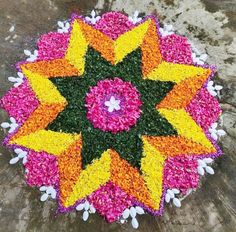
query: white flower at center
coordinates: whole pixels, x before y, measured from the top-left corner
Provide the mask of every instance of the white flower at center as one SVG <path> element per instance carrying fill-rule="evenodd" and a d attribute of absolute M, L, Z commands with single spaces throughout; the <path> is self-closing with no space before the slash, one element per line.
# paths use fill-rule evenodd
<path fill-rule="evenodd" d="M 114 111 L 115 110 L 120 110 L 120 100 L 116 100 L 114 96 L 111 96 L 109 101 L 105 101 L 105 106 L 109 107 L 108 108 L 108 112 L 110 112 L 110 113 Z"/>

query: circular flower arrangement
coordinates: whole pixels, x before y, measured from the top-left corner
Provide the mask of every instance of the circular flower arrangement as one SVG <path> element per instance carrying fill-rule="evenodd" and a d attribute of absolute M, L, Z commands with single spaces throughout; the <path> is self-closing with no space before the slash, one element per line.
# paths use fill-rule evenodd
<path fill-rule="evenodd" d="M 22 159 L 25 167 L 27 184 L 39 187 L 42 193 L 41 202 L 50 197 L 57 199 L 60 212 L 67 212 L 75 209 L 83 212 L 83 220 L 87 220 L 90 213 L 98 212 L 109 222 L 118 221 L 124 222 L 130 217 L 134 228 L 138 228 L 137 214 L 149 213 L 153 215 L 162 215 L 164 202 L 180 207 L 182 199 L 199 185 L 199 177 L 205 173 L 214 174 L 211 162 L 222 153 L 214 140 L 226 133 L 222 130 L 218 130 L 216 121 L 221 112 L 218 102 L 214 97 L 222 87 L 214 84 L 211 80 L 215 72 L 215 67 L 205 64 L 206 54 L 199 54 L 196 49 L 191 50 L 191 46 L 185 37 L 174 34 L 170 25 L 160 28 L 156 16 L 139 17 L 137 12 L 130 17 L 118 12 L 110 12 L 97 17 L 94 10 L 89 17 L 73 15 L 71 20 L 66 22 L 58 22 L 58 32 L 52 32 L 41 36 L 37 44 L 38 50 L 32 53 L 26 49 L 27 60 L 17 64 L 18 77 L 9 77 L 9 81 L 14 82 L 14 86 L 1 100 L 1 106 L 9 113 L 10 121 L 2 123 L 2 128 L 9 128 L 9 133 L 3 143 L 13 149 L 17 156 L 10 160 L 11 165 Z"/>

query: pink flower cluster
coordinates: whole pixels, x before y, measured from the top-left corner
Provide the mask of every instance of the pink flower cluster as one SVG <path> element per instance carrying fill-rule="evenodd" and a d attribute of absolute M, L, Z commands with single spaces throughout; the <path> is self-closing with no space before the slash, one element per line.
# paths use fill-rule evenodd
<path fill-rule="evenodd" d="M 16 88 L 13 88 L 8 91 L 6 95 L 2 98 L 0 102 L 2 108 L 3 107 L 9 114 L 9 115 L 15 118 L 18 124 L 20 124 L 24 122 L 29 116 L 37 107 L 39 103 L 29 85 L 27 81 L 24 81 L 21 85 Z"/>
<path fill-rule="evenodd" d="M 41 152 L 29 151 L 27 157 L 27 161 L 25 165 L 26 170 L 26 177 L 27 183 L 31 186 L 36 186 L 38 187 L 44 185 L 48 186 L 53 185 L 53 186 L 57 185 L 59 179 L 59 175 L 57 165 L 56 157 L 48 154 L 44 152 Z"/>
<path fill-rule="evenodd" d="M 110 12 L 102 15 L 101 19 L 96 23 L 95 28 L 99 30 L 110 37 L 110 38 L 115 39 L 120 35 L 131 29 L 133 27 L 134 27 L 133 23 L 128 20 L 128 17 L 118 12 Z"/>
<path fill-rule="evenodd" d="M 142 103 L 140 99 L 140 95 L 135 87 L 129 82 L 122 81 L 121 79 L 116 77 L 116 78 L 99 81 L 95 87 L 91 87 L 89 93 L 87 93 L 85 101 L 87 109 L 87 117 L 92 123 L 95 128 L 99 128 L 103 131 L 109 131 L 115 133 L 122 131 L 129 131 L 130 127 L 134 125 L 140 116 L 141 112 L 140 108 Z M 114 98 L 120 100 L 120 110 L 109 112 L 107 106 L 105 106 L 105 102 L 110 100 L 111 96 L 116 97 Z"/>
<path fill-rule="evenodd" d="M 118 187 L 111 182 L 108 182 L 107 184 L 101 187 L 96 191 L 91 194 L 88 198 L 89 202 L 93 204 L 93 205 L 100 214 L 105 217 L 108 222 L 112 222 L 118 219 L 123 211 L 127 208 L 131 206 L 132 206 L 132 198 Z"/>
<path fill-rule="evenodd" d="M 69 33 L 64 33 L 50 32 L 50 33 L 42 35 L 39 40 L 37 44 L 38 48 L 38 55 L 37 59 L 40 60 L 46 60 L 63 58 L 65 54 L 66 49 L 67 49 L 69 37 Z"/>
<path fill-rule="evenodd" d="M 185 37 L 180 36 L 175 34 L 173 34 L 161 38 L 161 41 L 160 46 L 162 55 L 164 60 L 169 62 L 185 64 L 192 64 L 192 54 L 190 45 Z"/>
<path fill-rule="evenodd" d="M 197 171 L 198 163 L 197 164 L 197 159 L 194 157 L 180 156 L 178 157 L 168 158 L 166 162 L 165 161 L 164 177 L 165 181 L 164 183 L 166 188 L 171 188 L 169 189 L 175 188 L 179 189 L 182 193 L 186 193 L 188 189 L 193 188 L 193 189 L 198 187 L 199 179 L 199 175 Z"/>
<path fill-rule="evenodd" d="M 220 106 L 217 100 L 205 89 L 201 89 L 195 97 L 187 107 L 187 110 L 193 118 L 204 130 L 208 130 L 209 126 L 216 121 L 218 117 L 221 112 Z"/>

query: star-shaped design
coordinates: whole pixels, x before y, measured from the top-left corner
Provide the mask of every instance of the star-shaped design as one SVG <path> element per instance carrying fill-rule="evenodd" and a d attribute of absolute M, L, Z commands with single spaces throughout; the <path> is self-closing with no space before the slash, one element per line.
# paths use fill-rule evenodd
<path fill-rule="evenodd" d="M 214 147 L 202 130 L 185 110 L 185 108 L 196 94 L 211 73 L 211 69 L 189 65 L 169 63 L 163 60 L 159 48 L 159 41 L 155 19 L 149 17 L 136 27 L 113 40 L 101 32 L 95 29 L 78 18 L 73 21 L 68 48 L 64 58 L 47 61 L 38 61 L 21 65 L 22 72 L 28 80 L 40 103 L 38 107 L 20 128 L 16 134 L 11 137 L 9 143 L 40 151 L 44 151 L 57 157 L 60 176 L 60 202 L 65 207 L 69 207 L 90 194 L 109 180 L 131 195 L 142 204 L 154 210 L 159 210 L 162 196 L 162 175 L 165 159 L 170 156 L 210 154 L 216 151 Z M 164 99 L 159 102 L 156 107 L 160 115 L 168 121 L 177 132 L 170 136 L 158 135 L 143 135 L 141 139 L 143 146 L 143 151 L 141 161 L 141 172 L 126 161 L 113 149 L 108 149 L 101 154 L 100 158 L 95 160 L 83 170 L 81 154 L 83 137 L 77 133 L 69 133 L 47 130 L 47 126 L 56 119 L 59 113 L 67 107 L 68 102 L 60 93 L 51 81 L 55 77 L 60 77 L 64 80 L 73 76 L 82 76 L 85 70 L 85 56 L 90 46 L 100 53 L 102 57 L 113 65 L 118 65 L 129 54 L 139 48 L 141 49 L 142 71 L 142 78 L 150 81 L 165 82 L 175 82 L 174 86 Z M 141 190 L 136 191 L 137 187 Z"/>
<path fill-rule="evenodd" d="M 55 78 L 50 79 L 57 88 L 61 95 L 65 97 L 68 103 L 64 110 L 60 112 L 55 120 L 48 125 L 47 129 L 59 132 L 82 134 L 83 141 L 82 152 L 82 162 L 84 167 L 96 158 L 99 158 L 105 150 L 111 148 L 118 152 L 121 157 L 129 162 L 133 166 L 140 168 L 142 153 L 142 142 L 140 135 L 164 136 L 178 134 L 172 126 L 155 108 L 173 87 L 175 83 L 163 81 L 155 81 L 142 78 L 141 50 L 137 49 L 129 54 L 119 64 L 114 65 L 102 58 L 100 54 L 90 47 L 85 56 L 85 67 L 83 75 L 79 77 Z M 93 126 L 86 117 L 86 111 L 84 98 L 90 86 L 94 85 L 100 80 L 109 76 L 115 77 L 117 75 L 122 77 L 126 81 L 131 81 L 134 86 L 139 90 L 142 100 L 142 113 L 135 126 L 131 128 L 128 132 L 122 132 L 117 134 L 107 133 L 93 127 Z M 73 87 L 77 91 L 70 91 Z M 128 68 L 132 66 L 132 70 Z"/>

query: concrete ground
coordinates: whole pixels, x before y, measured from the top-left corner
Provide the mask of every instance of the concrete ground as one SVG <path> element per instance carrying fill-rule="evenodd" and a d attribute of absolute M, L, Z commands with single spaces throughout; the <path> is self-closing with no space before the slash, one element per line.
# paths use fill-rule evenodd
<path fill-rule="evenodd" d="M 140 226 L 137 231 L 186 232 L 194 231 L 201 232 L 231 232 L 236 231 L 236 157 L 235 153 L 236 147 L 236 69 L 235 59 L 236 47 L 236 0 L 167 0 L 163 1 L 153 0 L 41 0 L 0 0 L 0 97 L 10 88 L 11 84 L 7 81 L 7 77 L 16 75 L 12 64 L 24 58 L 23 49 L 33 49 L 39 35 L 48 31 L 55 30 L 57 20 L 68 18 L 73 11 L 82 14 L 87 14 L 94 8 L 101 12 L 112 10 L 122 10 L 130 14 L 137 10 L 146 14 L 154 13 L 165 23 L 171 23 L 182 34 L 187 35 L 201 51 L 209 54 L 208 62 L 218 66 L 218 75 L 216 80 L 224 86 L 220 100 L 223 111 L 223 127 L 227 134 L 221 141 L 221 146 L 225 154 L 215 162 L 215 175 L 203 179 L 201 188 L 187 198 L 180 209 L 165 206 L 165 212 L 163 217 L 159 218 L 146 215 L 139 218 Z M 25 182 L 23 168 L 19 165 L 12 166 L 8 164 L 12 156 L 11 152 L 2 147 L 0 157 L 0 231 L 5 232 L 25 231 L 29 232 L 34 231 L 69 231 L 94 232 L 133 231 L 130 225 L 108 224 L 97 215 L 92 215 L 87 223 L 82 222 L 80 214 L 72 213 L 65 215 L 56 215 L 56 204 L 52 200 L 45 203 L 39 201 L 40 194 L 38 190 L 28 187 Z M 0 122 L 8 120 L 7 114 L 0 110 Z M 0 130 L 0 140 L 4 135 L 4 130 Z M 12 33 L 9 30 L 14 24 L 15 29 Z"/>

